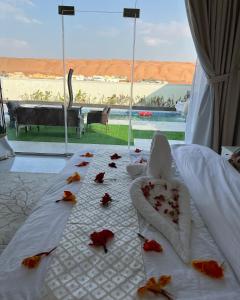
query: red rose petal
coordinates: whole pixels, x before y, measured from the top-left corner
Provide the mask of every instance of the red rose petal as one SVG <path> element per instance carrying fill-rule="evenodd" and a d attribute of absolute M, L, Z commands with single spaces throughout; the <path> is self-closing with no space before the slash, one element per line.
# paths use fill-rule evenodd
<path fill-rule="evenodd" d="M 106 244 L 108 240 L 114 237 L 114 233 L 112 231 L 108 230 L 103 230 L 99 232 L 92 232 L 94 233 L 90 234 L 90 238 L 92 242 L 92 243 L 88 244 L 91 246 L 100 246 L 104 247 L 105 254 L 107 251 Z"/>
<path fill-rule="evenodd" d="M 94 180 L 96 183 L 103 183 L 104 182 L 103 177 L 104 179 L 105 172 L 101 172 L 97 174 Z"/>
<path fill-rule="evenodd" d="M 150 251 L 161 252 L 163 251 L 162 247 L 157 241 L 153 240 L 146 240 L 144 243 L 143 247 L 144 251 Z"/>
<path fill-rule="evenodd" d="M 122 157 L 120 156 L 116 153 L 115 153 L 109 157 L 113 160 L 119 159 Z"/>

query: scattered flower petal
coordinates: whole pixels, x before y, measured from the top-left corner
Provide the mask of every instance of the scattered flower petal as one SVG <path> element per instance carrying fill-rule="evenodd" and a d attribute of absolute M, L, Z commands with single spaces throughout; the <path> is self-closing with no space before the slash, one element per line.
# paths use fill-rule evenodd
<path fill-rule="evenodd" d="M 224 277 L 224 271 L 222 266 L 218 264 L 219 263 L 214 260 L 193 260 L 192 262 L 192 266 L 198 271 L 203 273 L 211 278 L 220 279 Z"/>
<path fill-rule="evenodd" d="M 104 249 L 105 253 L 107 253 L 107 250 L 106 245 L 108 240 L 113 238 L 114 237 L 114 233 L 112 231 L 108 230 L 103 230 L 99 232 L 93 232 L 90 236 L 91 241 L 92 239 L 92 243 L 88 244 L 91 246 L 102 246 Z"/>
<path fill-rule="evenodd" d="M 73 204 L 76 204 L 77 200 L 76 202 L 76 197 L 72 192 L 68 191 L 64 191 L 64 195 L 63 195 L 62 199 L 54 201 L 57 203 L 61 201 L 64 201 L 69 202 Z"/>
<path fill-rule="evenodd" d="M 144 251 L 150 251 L 161 252 L 163 251 L 162 247 L 157 241 L 153 240 L 146 240 L 144 243 L 143 247 Z"/>
<path fill-rule="evenodd" d="M 81 178 L 79 173 L 78 172 L 74 172 L 74 174 L 73 175 L 68 177 L 67 180 L 68 184 L 69 184 L 76 181 L 80 181 Z"/>
<path fill-rule="evenodd" d="M 92 157 L 95 155 L 91 154 L 93 153 L 87 152 L 86 153 L 79 156 L 84 157 Z"/>
<path fill-rule="evenodd" d="M 139 153 L 143 151 L 142 150 L 138 148 L 136 148 L 135 151 L 135 153 Z"/>
<path fill-rule="evenodd" d="M 145 197 L 148 198 L 150 195 L 150 190 L 152 190 L 153 189 L 155 185 L 150 182 L 149 181 L 148 185 L 143 186 L 141 189 Z"/>
<path fill-rule="evenodd" d="M 75 166 L 80 167 L 84 167 L 88 165 L 89 163 L 90 162 L 82 161 L 84 162 L 80 162 L 80 163 L 75 165 Z"/>
<path fill-rule="evenodd" d="M 154 189 L 154 187 L 155 185 L 150 182 L 149 181 L 149 185 L 150 189 Z"/>
<path fill-rule="evenodd" d="M 138 233 L 138 235 L 140 238 L 144 240 L 143 249 L 146 251 L 152 251 L 161 252 L 163 251 L 162 247 L 157 241 L 153 240 L 149 240 L 142 235 L 143 234 Z"/>
<path fill-rule="evenodd" d="M 147 160 L 143 158 L 142 158 L 138 161 L 136 162 L 142 164 L 143 163 L 147 163 Z"/>
<path fill-rule="evenodd" d="M 96 183 L 103 183 L 104 182 L 104 178 L 103 180 L 105 173 L 106 172 L 101 172 L 97 174 L 94 180 Z"/>
<path fill-rule="evenodd" d="M 141 189 L 143 193 L 143 195 L 146 197 L 144 198 L 148 198 L 150 195 L 150 189 L 149 185 L 146 185 L 141 188 Z"/>
<path fill-rule="evenodd" d="M 112 162 L 113 163 L 109 163 L 108 166 L 112 168 L 117 168 L 116 163 Z"/>
<path fill-rule="evenodd" d="M 26 258 L 22 261 L 22 265 L 30 269 L 32 269 L 38 267 L 39 264 L 41 260 L 41 256 L 39 256 L 35 255 L 35 256 L 28 257 Z"/>
<path fill-rule="evenodd" d="M 120 156 L 116 153 L 115 153 L 109 157 L 113 160 L 119 159 L 122 157 Z"/>
<path fill-rule="evenodd" d="M 27 268 L 31 269 L 36 268 L 37 268 L 41 260 L 42 256 L 47 256 L 51 254 L 56 248 L 56 247 L 51 250 L 47 252 L 45 252 L 39 253 L 33 256 L 25 258 L 24 260 L 23 258 L 22 265 L 25 266 Z"/>
<path fill-rule="evenodd" d="M 149 278 L 146 284 L 138 289 L 138 293 L 140 296 L 144 296 L 147 292 L 151 292 L 157 295 L 159 295 L 159 294 L 164 296 L 168 299 L 170 300 L 173 299 L 171 295 L 165 290 L 163 289 L 171 280 L 171 276 L 162 275 L 158 280 L 154 277 Z"/>
<path fill-rule="evenodd" d="M 104 193 L 106 194 L 102 197 L 101 202 L 102 206 L 108 206 L 108 205 L 112 200 L 112 199 L 108 193 Z"/>

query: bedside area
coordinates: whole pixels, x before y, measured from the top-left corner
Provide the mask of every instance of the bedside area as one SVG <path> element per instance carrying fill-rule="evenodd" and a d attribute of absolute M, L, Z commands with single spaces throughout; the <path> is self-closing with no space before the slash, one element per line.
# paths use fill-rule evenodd
<path fill-rule="evenodd" d="M 221 151 L 221 156 L 227 158 L 227 159 L 230 158 L 231 155 L 238 150 L 240 150 L 240 146 L 222 146 Z"/>

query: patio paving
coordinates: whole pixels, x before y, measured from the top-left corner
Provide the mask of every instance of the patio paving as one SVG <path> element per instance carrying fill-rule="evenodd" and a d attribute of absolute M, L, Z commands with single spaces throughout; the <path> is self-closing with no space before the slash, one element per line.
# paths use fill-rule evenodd
<path fill-rule="evenodd" d="M 155 130 L 165 131 L 184 132 L 185 132 L 186 124 L 185 122 L 169 122 L 149 121 L 138 121 L 132 120 L 132 125 L 133 129 L 138 130 L 150 130 L 157 131 Z M 128 120 L 111 120 L 110 118 L 109 123 L 109 124 L 118 125 L 127 125 L 129 124 Z"/>

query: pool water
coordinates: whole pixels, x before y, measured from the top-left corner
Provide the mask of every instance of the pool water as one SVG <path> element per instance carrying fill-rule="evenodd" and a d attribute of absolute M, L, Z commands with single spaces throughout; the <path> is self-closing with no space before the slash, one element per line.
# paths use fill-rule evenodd
<path fill-rule="evenodd" d="M 168 122 L 186 122 L 185 118 L 181 113 L 173 111 L 146 111 L 151 113 L 151 116 L 142 116 L 138 114 L 144 111 L 140 110 L 132 110 L 132 120 L 135 121 L 145 121 L 150 122 L 148 121 Z M 109 119 L 112 120 L 128 120 L 128 117 L 129 111 L 125 109 L 111 109 Z M 94 110 L 91 108 L 92 109 L 87 108 L 83 108 L 82 111 L 85 114 L 91 110 Z M 95 109 L 98 110 L 100 109 Z"/>

